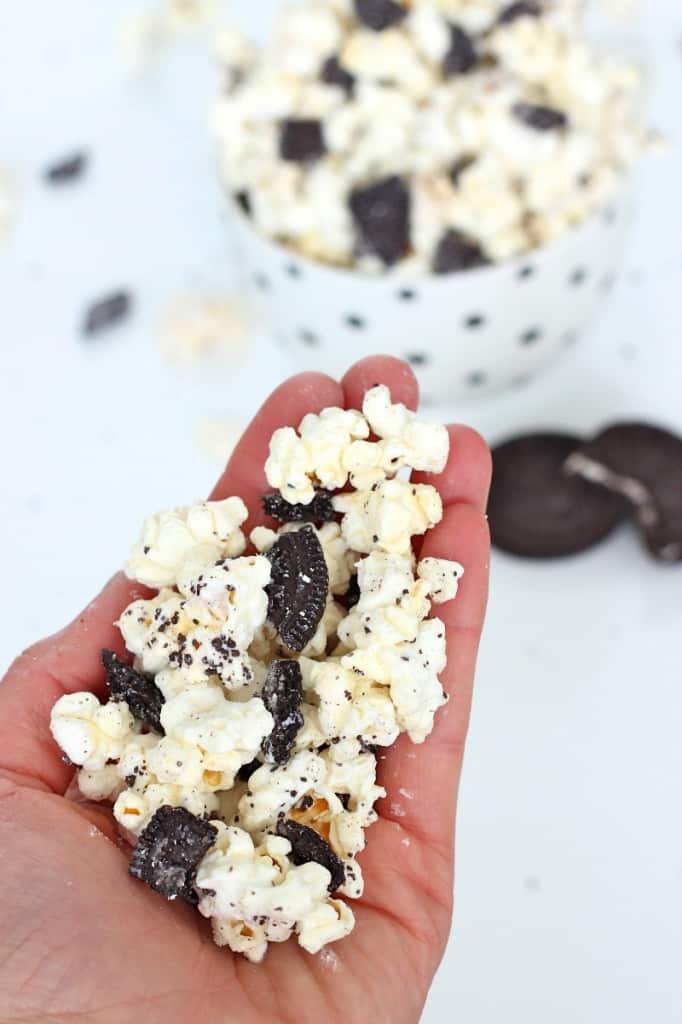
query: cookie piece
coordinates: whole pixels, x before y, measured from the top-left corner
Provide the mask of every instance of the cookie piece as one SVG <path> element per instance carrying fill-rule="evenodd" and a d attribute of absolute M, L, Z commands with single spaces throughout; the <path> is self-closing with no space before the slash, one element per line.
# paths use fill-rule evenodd
<path fill-rule="evenodd" d="M 73 181 L 81 177 L 86 169 L 88 162 L 87 154 L 83 152 L 79 152 L 48 167 L 45 172 L 45 180 L 51 184 L 61 184 Z"/>
<path fill-rule="evenodd" d="M 131 857 L 129 873 L 139 879 L 171 901 L 179 897 L 195 905 L 198 901 L 193 886 L 198 865 L 215 841 L 218 833 L 216 828 L 207 821 L 197 818 L 184 808 L 164 805 L 155 814 L 141 834 Z"/>
<path fill-rule="evenodd" d="M 513 116 L 528 127 L 540 132 L 544 132 L 562 130 L 568 126 L 568 119 L 566 114 L 559 110 L 548 106 L 519 102 L 514 105 L 512 109 Z"/>
<path fill-rule="evenodd" d="M 101 656 L 106 673 L 106 681 L 112 700 L 126 702 L 133 717 L 161 735 L 165 734 L 160 718 L 161 710 L 165 700 L 164 696 L 151 678 L 139 672 L 122 662 L 113 651 L 104 649 Z"/>
<path fill-rule="evenodd" d="M 255 758 L 253 761 L 240 767 L 237 773 L 237 778 L 243 782 L 248 782 L 255 771 L 262 767 L 263 762 Z"/>
<path fill-rule="evenodd" d="M 340 86 L 350 98 L 353 94 L 355 85 L 355 76 L 348 71 L 341 65 L 337 56 L 332 56 L 326 60 L 322 67 L 321 78 L 325 84 Z"/>
<path fill-rule="evenodd" d="M 489 264 L 489 260 L 479 245 L 455 230 L 448 230 L 441 239 L 434 254 L 433 265 L 434 274 L 445 274 L 478 268 Z"/>
<path fill-rule="evenodd" d="M 291 119 L 283 122 L 280 138 L 280 156 L 285 161 L 301 163 L 310 163 L 322 157 L 326 150 L 321 121 L 312 119 Z"/>
<path fill-rule="evenodd" d="M 83 325 L 83 332 L 87 335 L 93 335 L 107 328 L 114 326 L 127 317 L 132 307 L 132 299 L 129 293 L 123 291 L 117 292 L 98 300 L 89 307 L 86 313 Z"/>
<path fill-rule="evenodd" d="M 478 57 L 473 40 L 465 30 L 456 24 L 450 24 L 450 46 L 443 60 L 443 71 L 446 77 L 450 77 L 469 73 L 475 68 L 478 62 Z"/>
<path fill-rule="evenodd" d="M 392 266 L 405 256 L 409 243 L 410 194 L 407 187 L 400 177 L 392 176 L 368 187 L 356 189 L 351 192 L 349 203 L 350 208 L 360 240 L 360 248 L 378 256 L 386 266 Z"/>
<path fill-rule="evenodd" d="M 330 846 L 317 832 L 310 828 L 288 819 L 284 819 L 277 823 L 277 834 L 290 842 L 292 849 L 289 857 L 296 866 L 311 862 L 317 863 L 324 867 L 330 872 L 331 877 L 329 888 L 330 893 L 337 891 L 345 882 L 345 869 L 343 863 Z"/>
<path fill-rule="evenodd" d="M 313 636 L 325 610 L 329 586 L 329 575 L 322 548 L 314 529 L 310 526 L 304 526 L 300 531 L 281 535 L 267 554 L 272 566 L 271 582 L 266 589 L 269 597 L 268 617 L 277 629 L 284 644 L 293 651 L 301 651 Z"/>
<path fill-rule="evenodd" d="M 531 558 L 547 558 L 567 556 L 586 550 L 606 538 L 624 517 L 625 509 L 622 500 L 602 488 L 564 472 L 565 461 L 580 445 L 580 439 L 569 435 L 549 433 L 521 437 L 501 445 L 493 451 L 493 479 L 488 510 L 493 543 L 499 548 L 514 554 Z"/>
<path fill-rule="evenodd" d="M 262 500 L 263 509 L 267 515 L 284 523 L 297 522 L 323 523 L 336 521 L 336 514 L 332 505 L 332 492 L 321 489 L 316 492 L 312 502 L 306 505 L 289 503 L 277 492 L 265 495 Z"/>
<path fill-rule="evenodd" d="M 294 747 L 298 731 L 303 725 L 303 716 L 300 709 L 303 699 L 302 671 L 299 664 L 295 660 L 275 660 L 270 666 L 262 693 L 262 699 L 266 708 L 274 718 L 275 723 L 271 734 L 262 741 L 262 751 L 267 763 L 281 765 L 286 764 Z"/>
<path fill-rule="evenodd" d="M 652 425 L 636 423 L 622 423 L 610 427 L 593 440 L 570 455 L 566 464 L 566 470 L 621 497 L 628 503 L 643 534 L 647 548 L 657 559 L 665 563 L 682 562 L 682 438 Z"/>
<path fill-rule="evenodd" d="M 250 216 L 252 212 L 252 203 L 249 191 L 243 190 L 238 192 L 234 193 L 234 199 L 242 211 L 246 216 Z"/>
<path fill-rule="evenodd" d="M 497 20 L 497 25 L 504 25 L 509 24 L 522 17 L 528 17 L 537 18 L 542 15 L 542 9 L 540 5 L 532 0 L 518 0 L 518 2 L 513 2 L 500 13 Z"/>
<path fill-rule="evenodd" d="M 382 31 L 399 23 L 405 18 L 407 11 L 398 3 L 393 0 L 354 0 L 355 13 L 358 19 L 366 26 L 375 31 Z"/>

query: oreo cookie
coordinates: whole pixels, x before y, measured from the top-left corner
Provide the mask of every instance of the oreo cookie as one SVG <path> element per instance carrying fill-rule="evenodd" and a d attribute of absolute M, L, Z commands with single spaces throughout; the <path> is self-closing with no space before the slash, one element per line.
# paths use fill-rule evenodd
<path fill-rule="evenodd" d="M 360 249 L 378 256 L 386 266 L 392 266 L 405 256 L 409 245 L 410 194 L 407 186 L 399 176 L 392 176 L 365 188 L 356 189 L 350 193 L 349 205 L 360 240 Z"/>
<path fill-rule="evenodd" d="M 668 564 L 682 562 L 682 438 L 655 426 L 637 423 L 623 423 L 612 426 L 570 455 L 566 464 L 567 471 L 625 500 L 642 532 L 647 548 L 656 559 Z"/>
<path fill-rule="evenodd" d="M 161 710 L 165 701 L 163 694 L 151 678 L 135 670 L 122 662 L 113 651 L 105 649 L 102 653 L 102 660 L 106 673 L 106 681 L 111 697 L 115 701 L 125 701 L 133 717 L 163 736 L 164 730 L 160 720 Z"/>
<path fill-rule="evenodd" d="M 478 65 L 478 57 L 475 45 L 471 37 L 460 25 L 450 24 L 450 46 L 443 60 L 443 73 L 448 77 L 470 73 Z"/>
<path fill-rule="evenodd" d="M 277 492 L 263 496 L 262 504 L 265 514 L 284 523 L 298 522 L 322 523 L 335 521 L 336 515 L 332 503 L 332 492 L 321 489 L 316 492 L 312 502 L 306 505 L 289 503 Z"/>
<path fill-rule="evenodd" d="M 322 157 L 326 150 L 322 126 L 320 120 L 306 119 L 293 119 L 283 122 L 280 138 L 280 156 L 285 161 L 301 163 L 310 163 Z"/>
<path fill-rule="evenodd" d="M 218 833 L 216 828 L 207 821 L 197 818 L 184 808 L 164 805 L 157 811 L 141 834 L 131 857 L 129 873 L 139 879 L 171 901 L 179 897 L 192 904 L 196 904 L 198 900 L 193 887 L 198 865 L 215 841 Z"/>
<path fill-rule="evenodd" d="M 278 822 L 277 829 L 277 834 L 290 842 L 292 849 L 289 855 L 292 862 L 297 866 L 312 862 L 317 863 L 326 868 L 331 876 L 329 887 L 329 893 L 335 892 L 345 883 L 345 868 L 343 863 L 330 846 L 320 835 L 311 828 L 288 819 L 283 819 Z"/>
<path fill-rule="evenodd" d="M 479 245 L 455 230 L 448 230 L 442 237 L 437 247 L 433 261 L 433 270 L 435 274 L 445 274 L 469 270 L 484 266 L 489 264 L 489 260 Z"/>
<path fill-rule="evenodd" d="M 488 510 L 493 543 L 502 550 L 529 558 L 548 558 L 568 556 L 588 549 L 606 538 L 625 517 L 626 509 L 623 499 L 601 487 L 565 472 L 564 467 L 568 458 L 582 444 L 579 438 L 564 434 L 548 433 L 521 437 L 501 445 L 493 451 L 493 479 Z"/>
<path fill-rule="evenodd" d="M 355 76 L 345 69 L 340 63 L 338 57 L 332 56 L 326 60 L 322 67 L 321 78 L 325 84 L 340 86 L 350 98 L 353 95 L 355 86 Z"/>
<path fill-rule="evenodd" d="M 515 118 L 528 127 L 539 132 L 557 131 L 565 129 L 568 124 L 568 116 L 560 110 L 548 106 L 519 102 L 512 107 L 512 112 Z"/>
<path fill-rule="evenodd" d="M 287 763 L 296 740 L 297 733 L 303 725 L 303 716 L 300 709 L 303 699 L 302 673 L 298 662 L 291 660 L 276 660 L 270 665 L 262 694 L 263 703 L 274 719 L 274 726 L 270 735 L 263 740 L 262 750 L 266 763 L 282 765 Z"/>
<path fill-rule="evenodd" d="M 354 0 L 354 4 L 356 16 L 364 25 L 373 30 L 379 32 L 398 24 L 405 18 L 407 11 L 398 3 L 393 0 Z"/>
<path fill-rule="evenodd" d="M 329 575 L 322 547 L 312 526 L 304 526 L 301 530 L 281 535 L 267 554 L 272 566 L 271 581 L 267 588 L 269 601 L 268 617 L 276 628 L 283 643 L 292 651 L 301 651 L 313 636 L 325 610 L 329 587 Z"/>
<path fill-rule="evenodd" d="M 497 25 L 504 25 L 509 24 L 522 17 L 528 17 L 537 18 L 541 16 L 542 10 L 540 4 L 531 0 L 518 0 L 518 2 L 513 2 L 500 13 L 497 20 Z"/>

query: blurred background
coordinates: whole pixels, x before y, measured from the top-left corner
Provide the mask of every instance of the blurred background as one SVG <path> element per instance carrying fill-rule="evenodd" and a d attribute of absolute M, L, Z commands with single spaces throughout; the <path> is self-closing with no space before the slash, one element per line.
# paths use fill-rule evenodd
<path fill-rule="evenodd" d="M 154 54 L 125 28 L 126 18 L 153 9 L 142 0 L 68 0 L 60 5 L 28 0 L 0 8 L 0 165 L 13 223 L 0 245 L 1 503 L 6 610 L 0 619 L 0 670 L 25 646 L 73 616 L 120 564 L 146 513 L 205 496 L 238 432 L 273 386 L 291 371 L 286 353 L 263 333 L 234 331 L 234 343 L 220 362 L 198 359 L 176 366 L 168 356 L 182 334 L 187 305 L 227 299 L 209 315 L 241 317 L 224 199 L 217 184 L 206 120 L 217 82 L 204 35 L 188 33 Z M 490 612 L 483 648 L 461 803 L 456 917 L 451 943 L 424 1016 L 425 1023 L 472 1022 L 671 1024 L 682 1019 L 682 697 L 679 643 L 682 606 L 682 569 L 651 563 L 625 529 L 597 550 L 563 563 L 533 564 L 494 554 Z M 524 390 L 474 404 L 437 406 L 428 415 L 469 421 L 492 442 L 539 426 L 586 433 L 618 417 L 643 417 L 682 431 L 682 224 L 679 96 L 682 89 L 682 8 L 668 0 L 648 0 L 643 18 L 621 30 L 645 52 L 652 72 L 651 119 L 670 139 L 669 153 L 644 163 L 636 177 L 637 213 L 621 280 L 591 334 L 546 375 Z M 104 334 L 82 335 L 84 312 L 95 300 L 119 290 L 130 292 L 134 309 L 124 324 Z M 88 152 L 90 163 L 82 181 L 58 188 L 45 183 L 45 169 L 76 151 Z M 262 0 L 256 4 L 234 3 L 230 13 L 247 29 L 263 31 L 278 3 Z"/>

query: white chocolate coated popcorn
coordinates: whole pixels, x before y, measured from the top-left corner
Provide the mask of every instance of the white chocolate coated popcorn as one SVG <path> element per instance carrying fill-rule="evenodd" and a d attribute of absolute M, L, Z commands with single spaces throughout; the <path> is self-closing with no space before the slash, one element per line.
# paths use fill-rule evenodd
<path fill-rule="evenodd" d="M 342 938 L 353 929 L 353 913 L 340 901 L 331 899 L 328 892 L 330 877 L 327 869 L 318 864 L 308 863 L 296 867 L 289 861 L 290 843 L 281 837 L 269 836 L 258 847 L 243 829 L 215 823 L 219 831 L 215 845 L 202 861 L 197 874 L 196 887 L 200 897 L 199 912 L 212 920 L 216 942 L 244 955 L 253 962 L 260 962 L 265 954 L 268 942 L 283 942 L 296 932 L 303 948 L 315 953 L 325 944 Z"/>
<path fill-rule="evenodd" d="M 214 558 L 239 556 L 245 549 L 245 539 L 240 527 L 247 517 L 246 507 L 240 498 L 230 498 L 220 502 L 206 502 L 190 508 L 167 512 L 151 517 L 145 522 L 140 540 L 133 551 L 126 567 L 128 578 L 154 588 L 172 586 L 176 583 L 178 571 L 183 561 L 198 544 L 211 545 L 215 551 Z"/>
<path fill-rule="evenodd" d="M 243 555 L 246 509 L 238 498 L 163 514 L 148 521 L 134 557 L 136 579 L 156 579 L 156 595 L 130 604 L 118 623 L 138 676 L 116 678 L 117 686 L 131 685 L 131 708 L 148 696 L 161 704 L 159 734 L 135 718 L 123 700 L 102 705 L 92 694 L 67 695 L 55 704 L 50 722 L 55 739 L 77 767 L 80 791 L 92 800 L 107 800 L 126 839 L 144 842 L 145 831 L 162 807 L 182 808 L 199 819 L 212 819 L 219 836 L 197 867 L 196 886 L 202 914 L 211 920 L 215 942 L 258 963 L 270 944 L 296 935 L 303 949 L 314 953 L 351 932 L 355 919 L 343 900 L 330 896 L 331 870 L 314 860 L 300 864 L 301 856 L 315 856 L 345 873 L 333 879 L 341 897 L 358 900 L 363 894 L 362 854 L 384 790 L 378 783 L 374 746 L 389 748 L 403 732 L 419 744 L 431 733 L 436 712 L 446 699 L 439 678 L 446 662 L 445 627 L 431 616 L 433 606 L 453 599 L 463 570 L 457 562 L 427 557 L 417 564 L 410 543 L 441 521 L 443 504 L 435 487 L 408 482 L 408 471 L 442 472 L 450 452 L 447 429 L 422 423 L 381 385 L 367 392 L 362 412 L 332 408 L 305 417 L 297 429 L 284 427 L 273 436 L 267 468 L 269 482 L 292 503 L 309 503 L 319 488 L 355 488 L 333 496 L 332 505 L 341 520 L 320 524 L 284 523 L 276 529 L 255 527 L 250 538 L 257 554 Z M 275 567 L 266 556 L 279 537 L 306 528 L 315 531 L 330 577 L 324 611 L 300 653 L 284 648 L 268 613 Z M 301 726 L 277 764 L 264 763 L 263 742 L 292 712 L 265 688 L 274 660 L 296 659 L 302 680 Z M 323 0 L 341 27 L 353 21 L 344 0 Z"/>
<path fill-rule="evenodd" d="M 418 563 L 417 571 L 419 578 L 429 586 L 429 595 L 432 602 L 437 604 L 445 603 L 454 599 L 458 592 L 459 583 L 464 573 L 463 567 L 458 563 L 453 561 L 431 557 L 426 557 Z"/>
<path fill-rule="evenodd" d="M 255 229 L 313 259 L 374 274 L 395 266 L 410 273 L 446 273 L 510 259 L 561 236 L 610 200 L 632 166 L 655 142 L 643 126 L 641 71 L 593 46 L 579 2 L 545 0 L 530 13 L 507 0 L 411 0 L 401 22 L 375 32 L 358 17 L 351 0 L 300 0 L 282 8 L 272 40 L 256 58 L 245 44 L 227 44 L 227 65 L 240 68 L 240 78 L 230 77 L 214 118 L 224 184 L 234 194 L 246 193 Z M 350 213 L 352 193 L 397 176 L 403 180 L 409 203 L 408 236 L 392 257 L 379 257 Z M 297 158 L 281 146 L 285 121 L 317 121 L 321 144 Z M 473 247 L 473 262 L 440 259 L 440 245 L 450 231 Z M 519 116 L 518 103 L 558 111 L 560 119 L 548 124 Z"/>
<path fill-rule="evenodd" d="M 442 503 L 438 491 L 430 485 L 412 484 L 406 481 L 394 479 L 381 481 L 368 490 L 351 492 L 338 495 L 333 500 L 335 510 L 343 515 L 342 532 L 350 548 L 358 552 L 369 553 L 376 550 L 404 556 L 410 552 L 410 538 L 423 534 L 442 520 Z"/>

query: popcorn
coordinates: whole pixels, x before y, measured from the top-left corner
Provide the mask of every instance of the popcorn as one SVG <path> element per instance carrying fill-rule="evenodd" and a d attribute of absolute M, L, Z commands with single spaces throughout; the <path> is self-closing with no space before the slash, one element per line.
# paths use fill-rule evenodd
<path fill-rule="evenodd" d="M 436 489 L 429 485 L 416 485 L 400 479 L 382 480 L 367 491 L 356 491 L 334 497 L 334 508 L 343 515 L 342 533 L 350 548 L 358 552 L 367 553 L 378 550 L 393 554 L 404 555 L 409 554 L 411 537 L 421 535 L 442 520 L 442 502 Z"/>
<path fill-rule="evenodd" d="M 429 596 L 433 603 L 445 603 L 454 599 L 457 595 L 459 583 L 464 573 L 464 569 L 459 563 L 443 559 L 429 557 L 421 560 L 418 565 L 417 570 L 418 575 L 429 587 Z"/>
<path fill-rule="evenodd" d="M 211 545 L 215 553 L 214 558 L 238 556 L 245 550 L 245 539 L 240 527 L 248 515 L 245 505 L 239 498 L 229 498 L 225 501 L 201 503 L 195 506 L 162 513 L 149 519 L 145 522 L 139 543 L 134 549 L 126 567 L 126 572 L 129 578 L 153 588 L 160 588 L 174 585 L 183 561 L 198 544 Z"/>
<path fill-rule="evenodd" d="M 341 901 L 330 899 L 328 894 L 329 872 L 319 864 L 309 863 L 296 867 L 289 862 L 290 843 L 284 838 L 269 836 L 259 845 L 255 845 L 249 834 L 242 829 L 215 822 L 219 832 L 215 846 L 202 861 L 197 873 L 196 886 L 200 896 L 199 911 L 212 921 L 216 942 L 244 955 L 254 963 L 260 962 L 265 954 L 268 942 L 283 942 L 296 932 L 303 948 L 316 953 L 325 943 L 342 938 L 353 929 L 353 915 Z"/>
<path fill-rule="evenodd" d="M 342 665 L 390 688 L 391 699 L 395 707 L 397 720 L 401 728 L 406 731 L 414 743 L 423 743 L 432 730 L 435 712 L 447 701 L 438 677 L 446 665 L 445 627 L 439 619 L 430 619 L 420 624 L 416 639 L 393 647 L 387 646 L 354 651 L 341 658 Z"/>
<path fill-rule="evenodd" d="M 72 763 L 91 771 L 103 769 L 107 762 L 119 758 L 134 727 L 134 721 L 126 703 L 110 703 L 102 706 L 93 693 L 75 693 L 62 696 L 52 708 L 50 727 L 53 737 Z"/>
<path fill-rule="evenodd" d="M 411 0 L 401 17 L 371 24 L 349 0 L 300 0 L 283 8 L 271 43 L 257 56 L 250 44 L 229 40 L 227 65 L 237 67 L 217 105 L 215 121 L 224 185 L 243 202 L 245 195 L 255 229 L 312 259 L 373 274 L 396 266 L 412 273 L 448 273 L 515 257 L 549 241 L 584 221 L 616 192 L 628 170 L 653 143 L 641 122 L 642 78 L 637 68 L 599 52 L 589 42 L 580 5 L 570 0 L 523 6 L 500 0 Z M 386 225 L 398 208 L 376 196 L 384 227 L 372 215 L 372 234 L 352 214 L 352 199 L 357 189 L 371 189 L 398 176 L 408 200 L 403 233 L 394 246 L 385 244 Z M 292 156 L 281 144 L 286 123 L 306 119 L 320 144 Z M 440 246 L 453 231 L 479 254 L 479 263 L 442 259 Z M 552 111 L 551 119 L 519 117 L 528 106 Z M 298 466 L 292 451 L 292 481 Z"/>
<path fill-rule="evenodd" d="M 266 473 L 275 493 L 264 496 L 263 508 L 279 528 L 256 527 L 249 537 L 257 553 L 244 555 L 246 508 L 238 497 L 164 513 L 148 520 L 129 564 L 129 575 L 156 587 L 154 596 L 132 602 L 118 621 L 127 649 L 136 657 L 132 668 L 110 651 L 102 653 L 111 700 L 104 705 L 91 693 L 65 695 L 54 705 L 51 722 L 52 735 L 77 768 L 79 789 L 89 799 L 109 801 L 124 837 L 134 844 L 130 874 L 169 898 L 198 899 L 200 912 L 211 921 L 216 943 L 259 963 L 269 944 L 294 936 L 311 953 L 350 933 L 355 919 L 343 899 L 360 899 L 365 887 L 359 859 L 385 790 L 378 784 L 374 746 L 390 747 L 404 731 L 418 744 L 432 731 L 435 713 L 446 699 L 438 676 L 446 664 L 445 627 L 430 615 L 434 604 L 454 598 L 463 569 L 457 562 L 427 557 L 417 564 L 410 543 L 442 519 L 442 502 L 435 488 L 395 477 L 402 471 L 442 472 L 449 456 L 448 430 L 421 422 L 380 385 L 367 392 L 362 412 L 332 408 L 304 417 L 298 429 L 282 428 L 272 438 Z M 342 0 L 325 0 L 324 10 L 345 26 L 352 19 Z"/>

